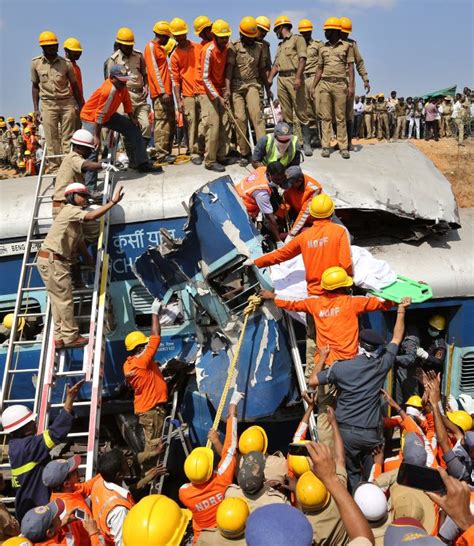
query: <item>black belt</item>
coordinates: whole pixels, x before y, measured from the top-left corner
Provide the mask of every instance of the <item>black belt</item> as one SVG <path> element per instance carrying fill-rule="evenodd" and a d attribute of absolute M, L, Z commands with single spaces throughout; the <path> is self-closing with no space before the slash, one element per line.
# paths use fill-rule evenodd
<path fill-rule="evenodd" d="M 325 81 L 327 81 L 331 83 L 346 82 L 347 82 L 347 78 L 345 77 L 322 77 L 321 79 Z"/>
<path fill-rule="evenodd" d="M 293 76 L 296 74 L 296 70 L 287 70 L 283 71 L 279 71 L 278 75 L 281 77 L 286 77 Z"/>

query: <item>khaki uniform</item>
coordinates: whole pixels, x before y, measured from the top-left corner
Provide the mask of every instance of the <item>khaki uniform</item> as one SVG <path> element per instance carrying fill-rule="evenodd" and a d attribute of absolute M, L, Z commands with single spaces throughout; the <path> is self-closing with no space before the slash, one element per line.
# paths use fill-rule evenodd
<path fill-rule="evenodd" d="M 373 103 L 369 104 L 364 104 L 364 119 L 366 130 L 366 136 L 368 139 L 375 138 L 374 115 L 374 104 Z"/>
<path fill-rule="evenodd" d="M 359 75 L 363 81 L 365 86 L 369 84 L 369 78 L 368 73 L 365 67 L 365 64 L 356 41 L 349 38 L 345 41 L 352 45 L 354 58 L 355 67 Z M 348 121 L 353 122 L 354 118 L 353 97 L 352 95 L 347 102 L 346 109 L 346 117 Z"/>
<path fill-rule="evenodd" d="M 145 90 L 146 80 L 146 67 L 144 58 L 142 53 L 137 50 L 133 50 L 130 56 L 126 57 L 119 48 L 107 60 L 105 66 L 105 70 L 107 78 L 111 67 L 115 64 L 125 66 L 131 79 L 127 81 L 127 86 L 132 104 L 132 113 L 138 120 L 143 138 L 148 140 L 151 136 L 151 128 L 149 118 L 150 106 L 147 102 L 147 94 Z"/>
<path fill-rule="evenodd" d="M 307 43 L 307 60 L 304 73 L 305 83 L 305 92 L 307 108 L 307 113 L 309 120 L 309 126 L 313 128 L 317 127 L 319 122 L 318 115 L 318 106 L 317 102 L 319 95 L 318 91 L 319 85 L 316 91 L 316 96 L 314 100 L 311 96 L 311 92 L 313 85 L 318 63 L 320 49 L 324 43 L 320 41 L 312 39 L 308 45 Z"/>
<path fill-rule="evenodd" d="M 386 140 L 390 139 L 389 120 L 387 103 L 385 101 L 381 102 L 376 101 L 374 109 L 377 123 L 377 137 L 380 141 L 385 136 Z"/>
<path fill-rule="evenodd" d="M 348 149 L 348 140 L 346 122 L 346 110 L 348 87 L 347 74 L 348 64 L 354 62 L 354 56 L 352 46 L 346 42 L 339 40 L 334 46 L 327 42 L 321 47 L 319 56 L 318 67 L 322 72 L 321 80 L 319 84 L 320 92 L 320 114 L 322 121 L 322 148 L 329 148 L 332 131 L 332 124 L 333 116 L 335 117 L 337 129 L 337 139 L 340 151 Z"/>
<path fill-rule="evenodd" d="M 18 133 L 11 132 L 11 155 L 10 162 L 12 166 L 17 167 L 17 164 L 20 159 L 23 146 L 23 140 L 22 136 Z"/>
<path fill-rule="evenodd" d="M 199 537 L 196 543 L 196 546 L 223 546 L 227 545 L 232 546 L 246 546 L 247 543 L 244 536 L 238 539 L 229 539 L 225 537 L 221 534 L 220 530 L 216 528 L 209 529 L 203 529 L 200 533 Z"/>
<path fill-rule="evenodd" d="M 443 104 L 443 113 L 441 114 L 440 127 L 440 137 L 452 137 L 450 122 L 452 113 L 452 103 L 444 101 Z"/>
<path fill-rule="evenodd" d="M 62 340 L 66 344 L 75 340 L 80 333 L 74 315 L 71 270 L 71 264 L 79 243 L 83 237 L 82 225 L 87 212 L 79 207 L 66 204 L 56 218 L 41 247 L 40 252 L 49 252 L 49 258 L 38 256 L 37 263 L 38 271 L 45 284 L 51 304 L 51 308 L 54 322 L 54 336 L 56 341 Z"/>
<path fill-rule="evenodd" d="M 262 52 L 263 64 L 267 73 L 268 74 L 271 69 L 272 65 L 271 54 L 270 44 L 267 40 L 263 39 L 260 43 L 262 44 Z"/>
<path fill-rule="evenodd" d="M 0 130 L 0 163 L 6 165 L 10 160 L 10 148 L 8 132 L 5 130 Z"/>
<path fill-rule="evenodd" d="M 396 126 L 394 138 L 397 139 L 405 138 L 406 118 L 408 108 L 406 103 L 402 104 L 398 102 L 395 106 L 394 113 L 396 120 Z"/>
<path fill-rule="evenodd" d="M 272 455 L 267 455 L 265 461 L 265 467 L 264 472 L 266 481 L 277 481 L 281 483 L 285 483 L 285 478 L 288 473 L 288 464 L 287 459 L 280 451 Z"/>
<path fill-rule="evenodd" d="M 259 93 L 261 86 L 259 81 L 260 73 L 264 70 L 263 47 L 261 43 L 255 42 L 250 46 L 244 44 L 239 40 L 230 45 L 227 58 L 227 66 L 230 67 L 232 102 L 235 117 L 240 130 L 235 131 L 240 153 L 244 156 L 250 155 L 251 149 L 242 134 L 248 134 L 248 128 L 247 112 L 254 129 L 257 141 L 265 135 L 265 124 L 263 119 Z"/>
<path fill-rule="evenodd" d="M 349 542 L 349 537 L 343 523 L 338 509 L 336 503 L 332 497 L 326 507 L 319 511 L 311 513 L 304 511 L 304 513 L 311 524 L 313 529 L 313 544 L 316 546 L 346 546 Z M 345 469 L 337 467 L 336 471 L 340 482 L 347 488 L 347 474 Z"/>
<path fill-rule="evenodd" d="M 275 58 L 274 64 L 278 66 L 278 82 L 277 86 L 278 94 L 278 98 L 281 106 L 283 121 L 292 124 L 295 116 L 301 125 L 308 126 L 308 121 L 304 77 L 300 87 L 296 92 L 294 88 L 294 81 L 299 62 L 301 58 L 307 58 L 307 50 L 306 43 L 303 37 L 298 35 L 291 34 L 279 44 Z"/>
<path fill-rule="evenodd" d="M 164 423 L 166 416 L 166 411 L 165 407 L 160 405 L 146 412 L 138 414 L 138 419 L 140 424 L 143 428 L 144 434 L 144 453 L 155 451 L 159 441 L 162 435 Z M 157 458 L 154 457 L 142 463 L 143 472 L 145 472 L 156 466 Z"/>
<path fill-rule="evenodd" d="M 61 204 L 65 203 L 64 191 L 69 184 L 75 182 L 84 183 L 84 176 L 82 172 L 82 167 L 85 161 L 85 160 L 81 155 L 74 151 L 70 151 L 63 159 L 63 160 L 56 176 L 53 197 L 53 219 L 55 219 L 60 210 Z"/>
<path fill-rule="evenodd" d="M 289 504 L 287 497 L 283 494 L 265 485 L 258 493 L 252 495 L 245 492 L 237 484 L 231 484 L 227 489 L 225 493 L 225 498 L 241 498 L 246 500 L 249 507 L 250 513 L 258 508 L 271 504 Z"/>
<path fill-rule="evenodd" d="M 73 96 L 70 82 L 77 82 L 72 63 L 61 56 L 57 56 L 52 62 L 48 61 L 44 55 L 33 58 L 31 65 L 31 81 L 39 86 L 39 95 L 41 102 L 42 123 L 48 148 L 48 155 L 58 155 L 62 153 L 68 154 L 70 146 L 70 141 L 77 126 L 77 119 L 78 115 L 77 104 Z M 52 162 L 59 165 L 60 161 L 58 159 Z"/>

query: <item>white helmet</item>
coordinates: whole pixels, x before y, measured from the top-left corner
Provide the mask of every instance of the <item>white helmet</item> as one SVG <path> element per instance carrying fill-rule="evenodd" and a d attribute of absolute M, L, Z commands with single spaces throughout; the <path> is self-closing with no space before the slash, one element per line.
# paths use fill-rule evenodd
<path fill-rule="evenodd" d="M 355 490 L 353 496 L 354 500 L 361 510 L 366 519 L 370 522 L 374 522 L 379 520 L 387 514 L 388 508 L 387 500 L 381 488 L 376 483 L 361 483 Z"/>
<path fill-rule="evenodd" d="M 84 146 L 92 148 L 95 148 L 94 139 L 92 134 L 88 131 L 84 129 L 80 129 L 75 131 L 71 139 L 72 143 L 80 146 Z"/>
<path fill-rule="evenodd" d="M 84 184 L 76 182 L 75 182 L 68 184 L 65 189 L 64 194 L 65 196 L 69 194 L 78 193 L 85 194 L 89 194 L 89 190 L 88 189 Z"/>
<path fill-rule="evenodd" d="M 6 433 L 10 433 L 19 429 L 26 425 L 28 423 L 36 419 L 36 415 L 27 407 L 23 405 L 13 405 L 6 408 L 3 412 L 1 416 L 1 420 L 3 429 Z"/>

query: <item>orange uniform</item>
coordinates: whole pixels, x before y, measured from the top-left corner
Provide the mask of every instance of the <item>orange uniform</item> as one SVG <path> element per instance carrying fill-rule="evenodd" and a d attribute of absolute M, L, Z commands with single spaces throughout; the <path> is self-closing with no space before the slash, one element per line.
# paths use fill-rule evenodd
<path fill-rule="evenodd" d="M 186 47 L 177 47 L 171 57 L 171 70 L 174 83 L 181 91 L 181 95 L 185 97 L 193 97 L 195 93 L 196 83 L 198 72 L 199 57 L 201 49 L 200 45 L 188 40 Z"/>
<path fill-rule="evenodd" d="M 283 247 L 256 259 L 254 263 L 259 268 L 275 265 L 293 258 L 299 254 L 302 254 L 304 264 L 306 272 L 307 289 L 309 295 L 320 295 L 325 292 L 320 285 L 323 272 L 330 267 L 339 266 L 346 270 L 349 276 L 352 272 L 352 262 L 349 233 L 345 227 L 334 223 L 329 219 L 317 220 L 311 227 L 298 235 Z"/>
<path fill-rule="evenodd" d="M 228 52 L 228 45 L 222 51 L 217 47 L 216 42 L 212 41 L 203 46 L 201 53 L 200 68 L 205 90 L 209 98 L 212 100 L 222 95 L 225 85 L 225 71 Z"/>
<path fill-rule="evenodd" d="M 202 77 L 201 53 L 205 45 L 211 42 L 203 40 L 198 44 L 196 44 L 197 66 L 197 71 L 196 82 L 194 92 L 195 95 L 205 95 L 206 91 Z"/>
<path fill-rule="evenodd" d="M 167 385 L 160 370 L 158 364 L 153 360 L 160 344 L 160 336 L 155 336 L 151 335 L 147 347 L 141 354 L 128 357 L 124 365 L 123 369 L 126 380 L 134 390 L 134 404 L 135 414 L 144 413 L 154 408 L 160 404 L 166 403 L 168 399 Z"/>
<path fill-rule="evenodd" d="M 80 93 L 81 97 L 83 97 L 83 85 L 82 74 L 81 70 L 79 66 L 75 61 L 71 61 L 76 78 L 77 83 Z"/>
<path fill-rule="evenodd" d="M 455 546 L 472 546 L 474 543 L 474 525 L 470 527 L 461 535 L 461 536 L 456 539 Z"/>
<path fill-rule="evenodd" d="M 314 219 L 310 214 L 309 209 L 312 198 L 322 192 L 322 188 L 321 184 L 311 177 L 305 174 L 304 177 L 304 186 L 303 191 L 291 187 L 284 192 L 284 201 L 290 206 L 290 210 L 297 216 L 289 233 L 293 236 L 297 235 L 305 225 L 307 226 L 312 225 Z"/>
<path fill-rule="evenodd" d="M 253 193 L 257 191 L 266 191 L 271 196 L 271 191 L 266 174 L 266 166 L 258 167 L 258 168 L 247 176 L 242 181 L 235 185 L 236 190 L 243 201 L 249 215 L 252 219 L 256 218 L 260 210 L 256 200 L 253 196 Z"/>
<path fill-rule="evenodd" d="M 36 151 L 38 147 L 38 138 L 37 136 L 30 133 L 30 135 L 26 134 L 23 136 L 26 147 L 26 149 L 30 151 L 32 155 L 36 154 Z"/>
<path fill-rule="evenodd" d="M 237 461 L 236 457 L 237 439 L 237 417 L 228 417 L 226 427 L 226 434 L 221 458 L 217 470 L 208 482 L 201 484 L 186 483 L 179 489 L 179 498 L 182 504 L 192 512 L 193 516 L 194 543 L 196 543 L 202 528 L 216 528 L 216 515 L 218 506 L 224 499 L 224 495 L 227 488 L 233 481 Z"/>
<path fill-rule="evenodd" d="M 327 292 L 322 296 L 293 301 L 276 298 L 275 302 L 277 306 L 293 311 L 303 311 L 309 313 L 313 316 L 316 328 L 316 344 L 318 348 L 329 346 L 331 350 L 325 363 L 330 364 L 338 360 L 345 360 L 353 358 L 358 354 L 359 342 L 359 315 L 365 312 L 390 309 L 395 303 L 375 297 L 355 296 Z"/>
<path fill-rule="evenodd" d="M 153 99 L 165 93 L 171 95 L 172 91 L 171 78 L 166 53 L 160 45 L 152 39 L 145 47 L 144 56 L 147 72 L 151 98 Z"/>
<path fill-rule="evenodd" d="M 114 113 L 116 113 L 122 103 L 126 114 L 132 114 L 132 106 L 130 96 L 126 87 L 119 89 L 115 88 L 109 77 L 91 96 L 82 108 L 80 115 L 81 119 L 87 122 L 100 124 L 102 125 L 106 123 Z"/>
<path fill-rule="evenodd" d="M 34 159 L 30 156 L 30 158 L 29 159 L 25 159 L 25 170 L 26 174 L 30 176 L 34 176 L 37 174 L 36 171 L 36 164 Z"/>

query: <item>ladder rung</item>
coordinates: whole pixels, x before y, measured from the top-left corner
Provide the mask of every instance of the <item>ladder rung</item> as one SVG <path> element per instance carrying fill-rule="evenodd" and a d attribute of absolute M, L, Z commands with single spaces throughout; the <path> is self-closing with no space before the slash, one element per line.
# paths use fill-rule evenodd
<path fill-rule="evenodd" d="M 35 373 L 39 372 L 39 369 L 16 369 L 12 370 L 8 370 L 8 373 L 11 374 L 31 373 Z"/>
<path fill-rule="evenodd" d="M 13 345 L 21 345 L 36 344 L 40 344 L 44 341 L 41 339 L 37 340 L 27 340 L 15 341 L 14 340 Z"/>
<path fill-rule="evenodd" d="M 45 285 L 40 287 L 25 287 L 21 290 L 24 292 L 35 291 L 46 291 Z"/>
<path fill-rule="evenodd" d="M 85 373 L 81 368 L 80 370 L 72 371 L 61 372 L 57 372 L 55 375 L 55 378 L 61 377 L 76 376 L 85 375 Z"/>
<path fill-rule="evenodd" d="M 50 155 L 46 156 L 46 160 L 47 159 L 61 158 L 65 157 L 66 154 L 57 154 L 55 155 Z"/>
<path fill-rule="evenodd" d="M 55 178 L 57 175 L 57 173 L 53 173 L 49 174 L 43 174 L 41 178 L 43 179 L 44 178 Z"/>
<path fill-rule="evenodd" d="M 36 221 L 40 221 L 47 220 L 51 221 L 53 220 L 52 216 L 47 217 L 43 217 L 35 216 L 34 219 Z"/>
<path fill-rule="evenodd" d="M 35 399 L 33 398 L 31 399 L 8 399 L 3 401 L 4 404 L 8 404 L 13 403 L 11 404 L 26 403 L 31 403 L 35 401 Z"/>
<path fill-rule="evenodd" d="M 46 240 L 43 238 L 39 238 L 41 239 L 30 239 L 30 243 L 42 243 Z"/>
<path fill-rule="evenodd" d="M 27 267 L 35 267 L 37 266 L 37 262 L 28 262 L 24 265 Z"/>
<path fill-rule="evenodd" d="M 72 433 L 68 434 L 67 438 L 85 437 L 89 436 L 89 432 L 88 431 L 86 432 L 80 432 Z M 76 404 L 77 403 L 73 404 L 76 405 Z"/>
<path fill-rule="evenodd" d="M 43 194 L 45 195 L 39 195 L 37 199 L 42 201 L 48 199 L 52 200 L 53 194 Z M 47 176 L 49 175 L 44 175 Z"/>
<path fill-rule="evenodd" d="M 18 312 L 17 317 L 35 317 L 46 316 L 46 313 L 19 313 Z"/>

